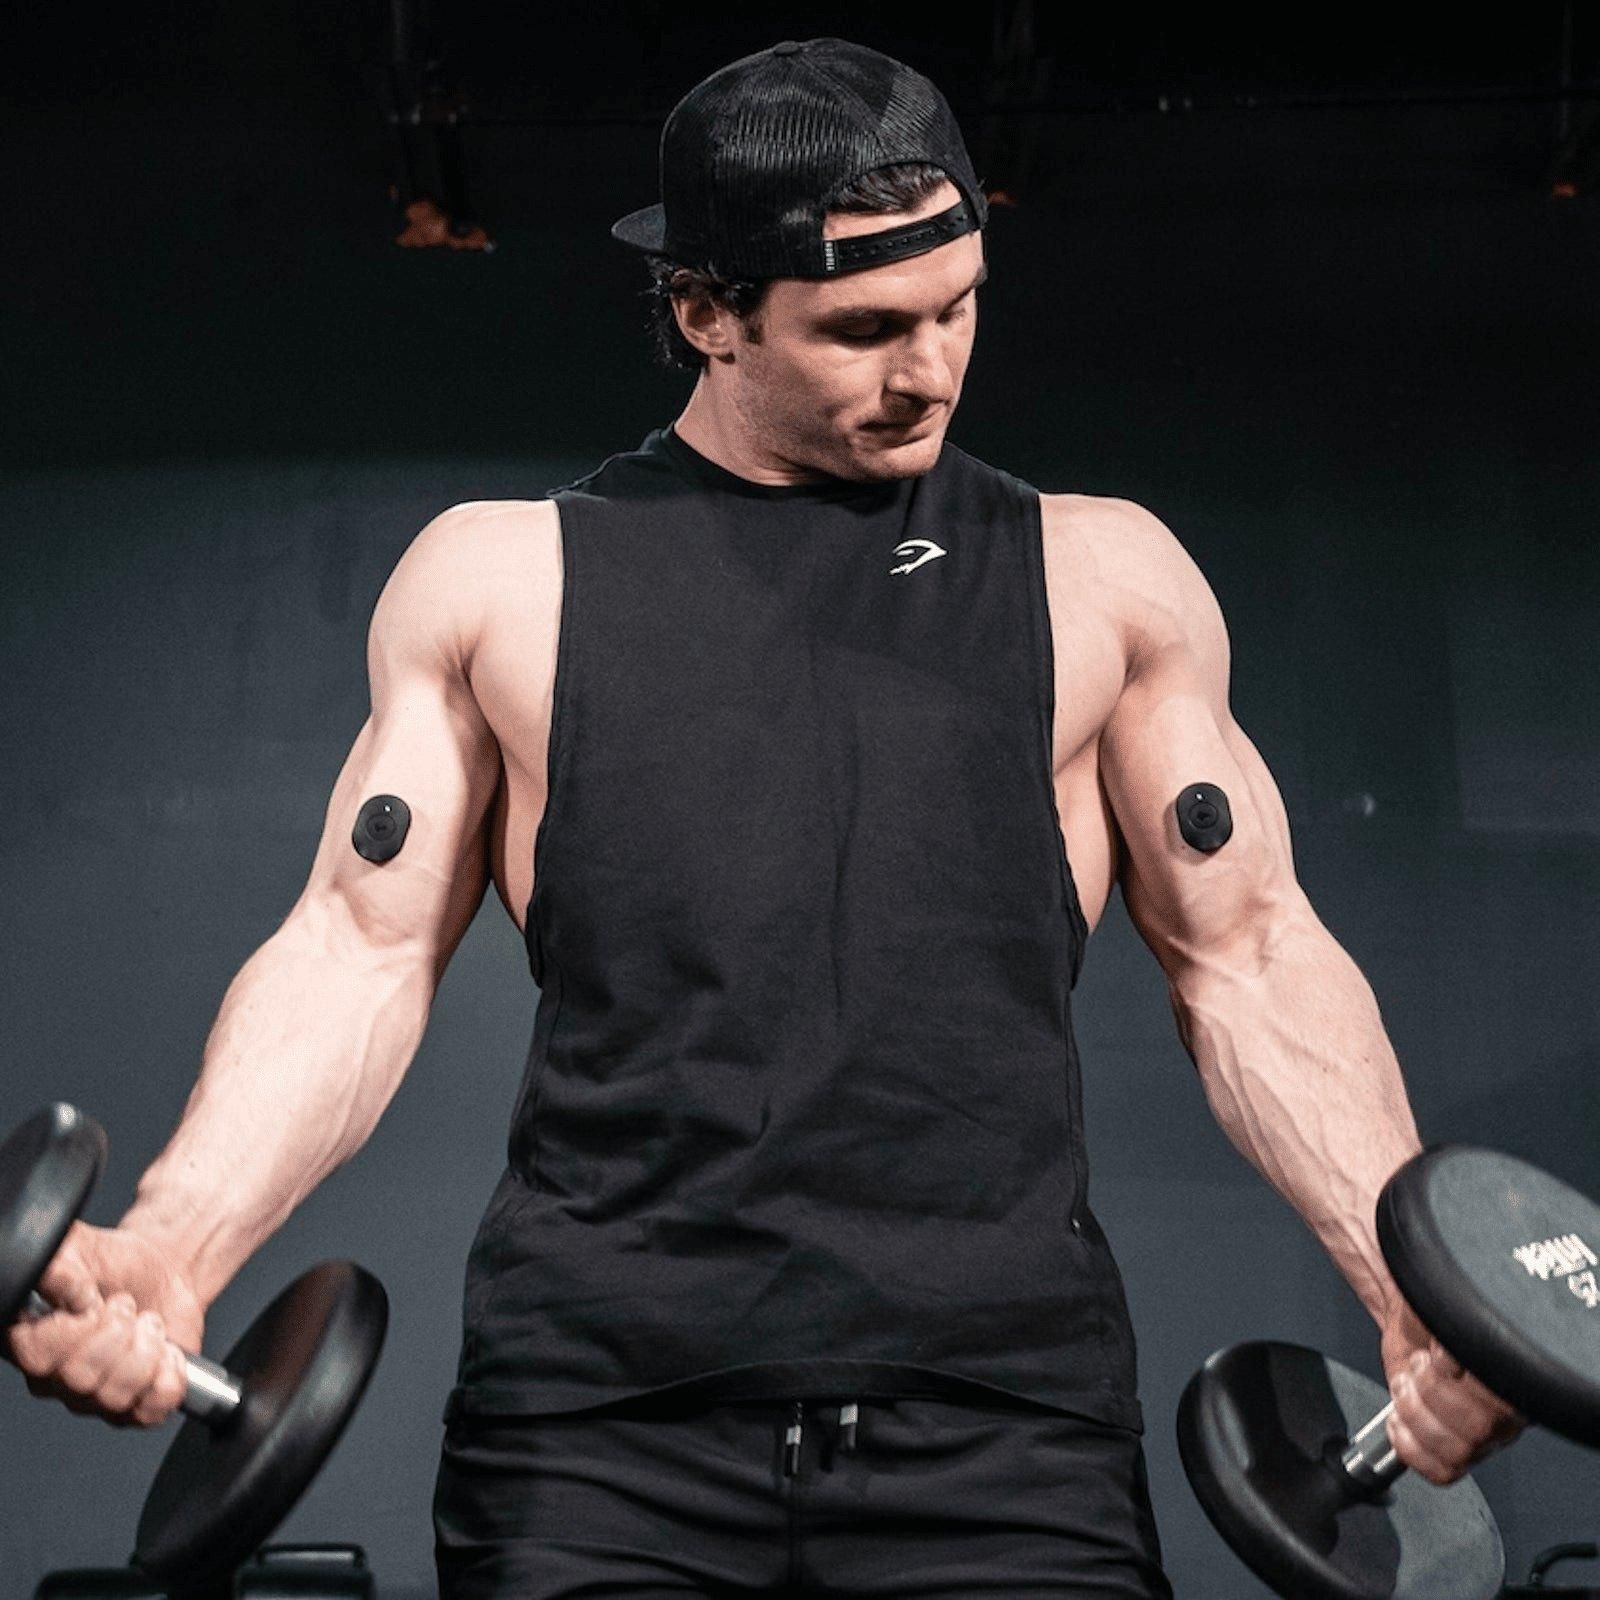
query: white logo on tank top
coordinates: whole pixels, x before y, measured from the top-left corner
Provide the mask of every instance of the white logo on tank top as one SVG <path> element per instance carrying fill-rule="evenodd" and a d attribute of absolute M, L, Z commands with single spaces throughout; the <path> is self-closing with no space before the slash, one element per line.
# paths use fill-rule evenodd
<path fill-rule="evenodd" d="M 909 555 L 920 546 L 922 553 L 912 560 L 902 565 L 890 569 L 890 575 L 909 573 L 927 562 L 947 554 L 945 550 L 932 541 L 918 538 L 905 541 L 894 550 L 895 555 Z"/>

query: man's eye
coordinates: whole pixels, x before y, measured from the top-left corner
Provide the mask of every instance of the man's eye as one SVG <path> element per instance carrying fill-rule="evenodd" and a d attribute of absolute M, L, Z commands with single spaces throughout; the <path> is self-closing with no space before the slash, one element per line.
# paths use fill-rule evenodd
<path fill-rule="evenodd" d="M 854 328 L 836 330 L 837 336 L 847 342 L 860 343 L 869 343 L 881 337 L 884 331 L 881 325 L 875 325 L 869 329 Z"/>

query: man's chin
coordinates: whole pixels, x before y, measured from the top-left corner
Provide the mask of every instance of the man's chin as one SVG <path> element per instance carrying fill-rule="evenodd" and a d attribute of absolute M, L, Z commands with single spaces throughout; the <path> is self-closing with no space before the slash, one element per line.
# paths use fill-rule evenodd
<path fill-rule="evenodd" d="M 893 430 L 868 431 L 866 437 L 869 442 L 866 448 L 856 451 L 854 458 L 859 477 L 875 480 L 890 480 L 923 475 L 936 465 L 943 446 L 944 428 L 936 428 L 927 433 L 912 437 L 898 437 Z"/>

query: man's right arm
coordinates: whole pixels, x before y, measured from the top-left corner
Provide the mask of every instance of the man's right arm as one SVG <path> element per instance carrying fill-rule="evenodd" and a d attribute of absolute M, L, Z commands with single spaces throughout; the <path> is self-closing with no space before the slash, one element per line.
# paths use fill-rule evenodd
<path fill-rule="evenodd" d="M 415 1055 L 439 978 L 479 905 L 487 880 L 487 814 L 501 775 L 498 747 L 470 691 L 465 667 L 482 618 L 469 571 L 473 506 L 447 511 L 425 528 L 398 563 L 376 606 L 369 636 L 371 711 L 336 781 L 309 881 L 287 918 L 233 979 L 205 1046 L 201 1071 L 173 1138 L 140 1181 L 134 1203 L 115 1231 L 76 1226 L 40 1286 L 65 1312 L 11 1331 L 9 1346 L 37 1392 L 56 1394 L 78 1409 L 142 1423 L 158 1420 L 181 1398 L 181 1376 L 159 1334 L 197 1348 L 205 1311 L 241 1266 L 315 1187 L 364 1144 Z M 413 818 L 399 854 L 379 865 L 355 853 L 350 834 L 362 802 L 378 793 L 405 799 Z"/>

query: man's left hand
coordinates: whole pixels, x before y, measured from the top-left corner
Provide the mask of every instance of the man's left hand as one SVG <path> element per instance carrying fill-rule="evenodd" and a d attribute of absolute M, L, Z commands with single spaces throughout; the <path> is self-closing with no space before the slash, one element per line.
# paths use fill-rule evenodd
<path fill-rule="evenodd" d="M 1382 1324 L 1381 1355 L 1395 1407 L 1387 1429 L 1401 1461 L 1429 1481 L 1443 1487 L 1464 1476 L 1473 1465 L 1518 1436 L 1525 1425 L 1524 1419 L 1463 1369 L 1426 1330 L 1409 1307 L 1400 1302 Z"/>

